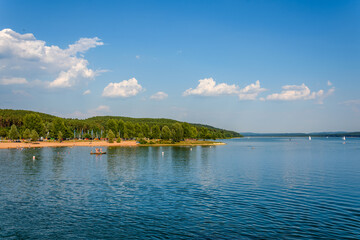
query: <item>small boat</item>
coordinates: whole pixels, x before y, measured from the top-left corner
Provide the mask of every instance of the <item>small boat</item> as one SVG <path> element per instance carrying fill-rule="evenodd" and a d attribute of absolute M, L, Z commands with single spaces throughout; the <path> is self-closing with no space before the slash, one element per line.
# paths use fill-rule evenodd
<path fill-rule="evenodd" d="M 106 154 L 106 152 L 92 152 L 89 154 L 95 155 L 99 155 Z"/>
<path fill-rule="evenodd" d="M 309 140 L 311 140 L 311 136 L 309 136 Z"/>
<path fill-rule="evenodd" d="M 345 141 L 346 139 L 344 135 L 342 139 Z"/>

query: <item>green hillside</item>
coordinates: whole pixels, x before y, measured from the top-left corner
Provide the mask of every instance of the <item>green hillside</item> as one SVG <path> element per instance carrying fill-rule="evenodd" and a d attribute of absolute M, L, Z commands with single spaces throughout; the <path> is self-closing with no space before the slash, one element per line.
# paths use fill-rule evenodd
<path fill-rule="evenodd" d="M 0 137 L 9 137 L 11 125 L 15 125 L 21 138 L 26 129 L 32 130 L 35 129 L 40 136 L 46 137 L 57 138 L 60 131 L 64 138 L 68 138 L 79 137 L 106 137 L 110 129 L 116 137 L 129 138 L 147 137 L 148 138 L 161 138 L 161 132 L 166 125 L 169 129 L 172 135 L 177 131 L 183 132 L 183 138 L 210 138 L 214 139 L 219 138 L 223 138 L 242 137 L 239 133 L 232 131 L 221 129 L 206 125 L 182 122 L 170 119 L 160 118 L 134 118 L 118 116 L 102 116 L 92 117 L 84 120 L 67 118 L 62 118 L 48 114 L 24 110 L 0 109 Z M 180 124 L 181 128 L 178 127 Z"/>

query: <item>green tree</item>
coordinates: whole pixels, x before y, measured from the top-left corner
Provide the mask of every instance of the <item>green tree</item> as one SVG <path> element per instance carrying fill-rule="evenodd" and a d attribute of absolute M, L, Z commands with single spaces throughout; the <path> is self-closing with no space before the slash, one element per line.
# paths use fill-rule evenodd
<path fill-rule="evenodd" d="M 188 123 L 185 122 L 181 124 L 184 132 L 184 138 L 191 138 L 191 125 Z"/>
<path fill-rule="evenodd" d="M 62 141 L 63 137 L 63 133 L 60 131 L 59 130 L 57 137 L 59 141 Z"/>
<path fill-rule="evenodd" d="M 190 139 L 191 138 L 196 139 L 198 135 L 198 133 L 197 128 L 193 126 L 194 127 L 191 127 Z"/>
<path fill-rule="evenodd" d="M 141 131 L 138 135 L 138 139 L 143 139 L 144 137 L 143 133 Z"/>
<path fill-rule="evenodd" d="M 116 133 L 118 128 L 117 123 L 114 119 L 109 119 L 107 122 L 107 128 L 108 130 L 112 130 L 113 133 Z"/>
<path fill-rule="evenodd" d="M 72 130 L 70 128 L 66 127 L 65 130 L 65 134 L 64 132 L 63 138 L 68 139 L 73 138 L 74 135 Z"/>
<path fill-rule="evenodd" d="M 179 142 L 179 141 L 183 140 L 184 136 L 184 131 L 180 123 L 174 123 L 172 129 L 173 127 L 174 133 L 172 137 L 172 138 L 175 142 Z"/>
<path fill-rule="evenodd" d="M 30 139 L 31 137 L 31 133 L 29 129 L 26 129 L 23 134 L 23 138 L 26 139 Z"/>
<path fill-rule="evenodd" d="M 52 135 L 52 134 L 54 131 L 54 124 L 52 122 L 48 122 L 45 124 L 45 128 L 46 134 L 45 133 L 46 138 L 54 137 Z"/>
<path fill-rule="evenodd" d="M 138 123 L 137 122 L 134 126 L 135 132 L 135 137 L 139 137 L 139 134 L 142 133 L 141 125 Z"/>
<path fill-rule="evenodd" d="M 208 134 L 208 129 L 204 127 L 201 127 L 199 134 L 199 138 L 200 138 L 204 140 L 207 138 Z"/>
<path fill-rule="evenodd" d="M 206 139 L 211 139 L 215 140 L 216 138 L 215 134 L 213 133 L 215 132 L 209 131 L 206 136 Z"/>
<path fill-rule="evenodd" d="M 60 118 L 56 118 L 53 122 L 53 131 L 51 133 L 51 137 L 55 138 L 58 137 L 58 134 L 60 130 L 63 134 L 64 133 L 66 132 L 66 128 L 62 119 Z"/>
<path fill-rule="evenodd" d="M 114 141 L 115 135 L 112 130 L 109 130 L 108 133 L 108 139 L 109 143 L 113 143 Z"/>
<path fill-rule="evenodd" d="M 148 124 L 144 123 L 141 125 L 142 132 L 144 136 L 144 137 L 149 138 L 150 136 L 150 129 Z"/>
<path fill-rule="evenodd" d="M 6 129 L 4 128 L 0 128 L 0 137 L 6 137 L 8 133 Z"/>
<path fill-rule="evenodd" d="M 37 132 L 35 131 L 37 130 L 32 130 L 31 133 L 31 140 L 33 141 L 37 141 L 39 138 L 39 136 Z"/>
<path fill-rule="evenodd" d="M 32 113 L 30 114 L 26 114 L 24 118 L 24 127 L 30 130 L 34 130 L 38 133 L 42 135 L 44 135 L 45 129 L 45 127 L 43 123 L 42 119 L 38 114 Z"/>
<path fill-rule="evenodd" d="M 103 129 L 101 138 L 106 138 L 107 136 L 107 132 L 104 130 Z"/>
<path fill-rule="evenodd" d="M 151 129 L 151 138 L 155 139 L 159 139 L 160 137 L 160 129 L 159 125 L 156 124 L 152 126 Z"/>
<path fill-rule="evenodd" d="M 13 124 L 11 127 L 10 131 L 9 132 L 9 138 L 13 140 L 21 138 L 20 137 L 20 135 L 17 129 L 16 125 Z"/>
<path fill-rule="evenodd" d="M 120 143 L 121 142 L 121 138 L 119 136 L 116 141 L 118 143 Z"/>
<path fill-rule="evenodd" d="M 165 140 L 169 140 L 172 136 L 171 131 L 167 125 L 166 125 L 162 127 L 161 138 Z"/>
<path fill-rule="evenodd" d="M 124 137 L 124 129 L 125 123 L 121 118 L 118 122 L 118 129 L 120 132 L 120 137 Z"/>
<path fill-rule="evenodd" d="M 126 134 L 127 132 L 128 138 L 133 138 L 135 137 L 135 133 L 134 124 L 131 122 L 125 122 L 124 131 Z"/>

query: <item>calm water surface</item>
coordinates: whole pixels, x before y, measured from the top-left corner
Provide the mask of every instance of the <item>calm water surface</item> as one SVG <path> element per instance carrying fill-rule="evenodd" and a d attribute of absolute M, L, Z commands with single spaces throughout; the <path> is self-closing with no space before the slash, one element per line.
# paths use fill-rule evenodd
<path fill-rule="evenodd" d="M 312 239 L 360 239 L 360 139 L 348 139 L 344 145 L 341 139 L 313 138 L 312 142 L 302 138 L 257 138 L 226 140 L 227 146 L 199 147 L 153 147 L 107 148 L 108 155 L 98 156 L 89 155 L 91 148 L 82 147 L 70 148 L 51 148 L 18 150 L 14 149 L 0 149 L 0 239 L 166 239 L 252 239 L 257 238 Z M 35 154 L 36 160 L 31 159 Z"/>

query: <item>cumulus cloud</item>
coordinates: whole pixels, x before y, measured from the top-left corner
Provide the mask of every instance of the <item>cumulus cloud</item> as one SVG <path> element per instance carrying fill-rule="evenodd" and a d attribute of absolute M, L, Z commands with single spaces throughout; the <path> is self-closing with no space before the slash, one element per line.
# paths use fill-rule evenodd
<path fill-rule="evenodd" d="M 327 81 L 327 85 L 330 86 L 332 86 L 332 83 L 329 81 Z"/>
<path fill-rule="evenodd" d="M 304 100 L 315 99 L 315 98 L 323 95 L 325 91 L 321 90 L 317 91 L 319 92 L 311 92 L 309 88 L 303 83 L 302 85 L 286 85 L 282 87 L 283 91 L 280 93 L 275 93 L 267 96 L 266 99 L 269 100 L 283 100 L 287 101 L 296 100 Z"/>
<path fill-rule="evenodd" d="M 124 98 L 134 96 L 141 92 L 143 88 L 138 82 L 135 78 L 131 78 L 131 79 L 122 81 L 117 83 L 110 83 L 105 87 L 103 91 L 102 96 L 107 97 L 114 97 L 112 98 L 118 97 L 122 97 Z"/>
<path fill-rule="evenodd" d="M 260 93 L 266 90 L 266 89 L 260 87 L 260 82 L 258 79 L 255 84 L 251 84 L 241 89 L 239 86 L 234 85 L 229 85 L 225 83 L 220 83 L 218 84 L 211 78 L 200 79 L 198 85 L 195 89 L 191 88 L 186 90 L 183 94 L 183 96 L 195 95 L 204 96 L 209 96 L 232 95 L 237 95 L 240 100 L 255 100 Z"/>
<path fill-rule="evenodd" d="M 26 84 L 29 82 L 24 78 L 19 78 L 14 77 L 10 78 L 4 78 L 0 79 L 0 85 L 9 85 L 22 84 Z"/>
<path fill-rule="evenodd" d="M 322 104 L 325 97 L 329 96 L 334 93 L 335 89 L 335 87 L 333 87 L 326 92 L 324 90 L 320 90 L 316 92 L 311 92 L 311 90 L 304 83 L 301 85 L 286 85 L 282 87 L 283 90 L 279 93 L 275 93 L 271 94 L 266 97 L 266 100 L 280 100 L 284 101 L 305 100 L 312 100 L 317 99 L 319 104 Z"/>
<path fill-rule="evenodd" d="M 161 92 L 158 92 L 151 96 L 150 99 L 157 100 L 163 100 L 167 98 L 168 96 L 169 95 L 165 93 L 160 91 Z"/>
<path fill-rule="evenodd" d="M 254 83 L 249 85 L 244 88 L 239 90 L 238 95 L 239 99 L 242 100 L 255 100 L 260 93 L 266 91 L 266 89 L 260 87 L 260 82 L 258 79 L 254 85 Z"/>
<path fill-rule="evenodd" d="M 82 38 L 75 43 L 69 45 L 67 49 L 62 49 L 58 46 L 47 46 L 45 41 L 37 40 L 34 35 L 30 33 L 24 34 L 20 34 L 10 29 L 4 29 L 0 31 L 0 64 L 2 67 L 0 71 L 2 75 L 10 76 L 13 78 L 18 78 L 20 74 L 24 75 L 28 74 L 29 78 L 34 77 L 40 79 L 46 79 L 53 78 L 54 80 L 47 83 L 47 87 L 72 87 L 82 79 L 93 79 L 99 72 L 88 68 L 88 61 L 77 53 L 85 53 L 88 49 L 103 45 L 99 38 Z"/>
<path fill-rule="evenodd" d="M 186 90 L 183 94 L 185 96 L 193 95 L 208 96 L 212 96 L 227 95 L 236 94 L 238 90 L 237 91 L 238 87 L 234 85 L 229 85 L 225 83 L 216 84 L 212 77 L 199 80 L 198 86 L 194 89 L 191 88 Z"/>

